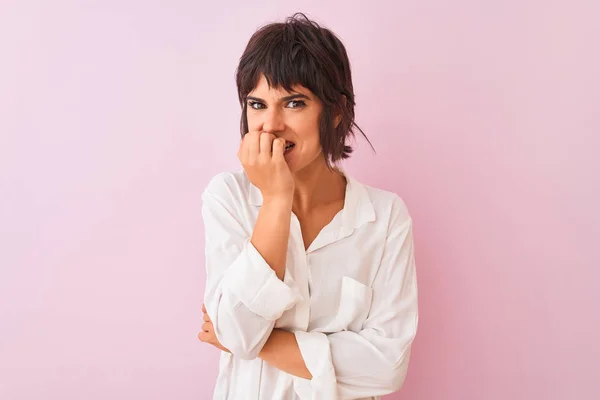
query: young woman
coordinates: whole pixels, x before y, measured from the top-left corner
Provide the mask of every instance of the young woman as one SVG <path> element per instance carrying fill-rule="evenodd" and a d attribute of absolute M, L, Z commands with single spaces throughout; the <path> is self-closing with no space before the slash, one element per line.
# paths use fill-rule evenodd
<path fill-rule="evenodd" d="M 375 399 L 399 389 L 405 378 L 412 344 L 418 325 L 416 278 L 411 218 L 402 199 L 397 194 L 361 184 L 335 164 L 353 151 L 345 142 L 353 133 L 355 104 L 349 62 L 344 46 L 333 33 L 298 13 L 283 22 L 264 26 L 251 37 L 237 69 L 237 88 L 242 107 L 240 144 L 238 154 L 243 170 L 217 174 L 204 190 L 202 211 L 205 228 L 207 275 L 203 326 L 198 339 L 222 350 L 214 399 L 246 400 L 339 399 Z"/>

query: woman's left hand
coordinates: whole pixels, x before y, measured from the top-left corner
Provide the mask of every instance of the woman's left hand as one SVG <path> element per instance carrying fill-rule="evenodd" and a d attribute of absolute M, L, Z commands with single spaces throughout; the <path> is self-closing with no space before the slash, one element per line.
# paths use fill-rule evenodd
<path fill-rule="evenodd" d="M 203 304 L 202 308 L 204 324 L 202 326 L 202 331 L 198 335 L 199 340 L 205 343 L 208 343 L 214 346 L 223 351 L 231 353 L 228 349 L 221 345 L 221 343 L 217 340 L 213 325 L 207 313 L 205 306 Z"/>

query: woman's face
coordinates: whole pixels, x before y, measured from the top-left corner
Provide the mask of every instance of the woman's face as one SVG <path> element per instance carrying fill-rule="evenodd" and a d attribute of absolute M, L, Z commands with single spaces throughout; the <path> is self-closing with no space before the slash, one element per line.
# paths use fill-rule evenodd
<path fill-rule="evenodd" d="M 319 99 L 308 89 L 299 85 L 293 86 L 291 93 L 282 88 L 270 88 L 266 79 L 263 74 L 256 87 L 247 95 L 247 118 L 249 131 L 262 131 L 267 132 L 294 144 L 294 147 L 286 151 L 285 158 L 292 173 L 299 171 L 316 162 L 324 161 L 319 136 L 319 119 L 322 109 L 322 105 Z"/>

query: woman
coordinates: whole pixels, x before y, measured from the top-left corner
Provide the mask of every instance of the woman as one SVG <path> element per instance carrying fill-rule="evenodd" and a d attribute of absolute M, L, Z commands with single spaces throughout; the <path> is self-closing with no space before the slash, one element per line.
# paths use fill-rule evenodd
<path fill-rule="evenodd" d="M 270 24 L 257 31 L 250 40 L 237 68 L 237 85 L 242 108 L 241 127 L 242 139 L 237 153 L 244 170 L 215 175 L 203 193 L 202 212 L 205 226 L 207 275 L 203 326 L 198 339 L 222 350 L 214 399 L 257 399 L 280 400 L 305 399 L 375 399 L 399 389 L 403 383 L 418 322 L 416 278 L 413 249 L 412 220 L 403 201 L 396 194 L 363 185 L 334 164 L 353 151 L 346 143 L 354 124 L 354 97 L 349 63 L 344 46 L 334 34 L 298 13 L 281 23 Z"/>

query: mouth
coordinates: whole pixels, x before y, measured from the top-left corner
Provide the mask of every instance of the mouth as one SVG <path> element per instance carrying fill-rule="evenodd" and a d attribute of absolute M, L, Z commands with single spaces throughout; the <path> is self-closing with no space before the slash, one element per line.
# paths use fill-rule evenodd
<path fill-rule="evenodd" d="M 285 151 L 284 154 L 287 154 L 291 152 L 295 147 L 295 143 L 286 141 Z"/>

